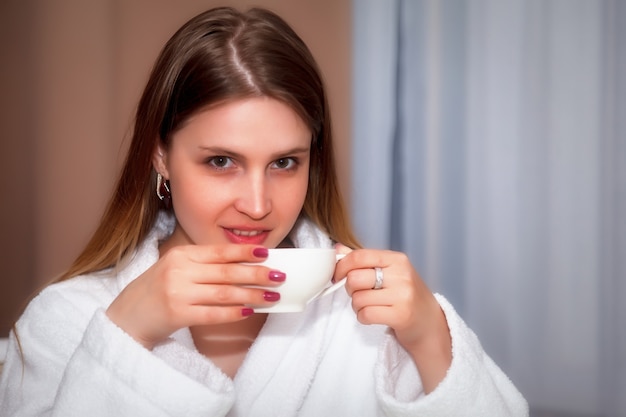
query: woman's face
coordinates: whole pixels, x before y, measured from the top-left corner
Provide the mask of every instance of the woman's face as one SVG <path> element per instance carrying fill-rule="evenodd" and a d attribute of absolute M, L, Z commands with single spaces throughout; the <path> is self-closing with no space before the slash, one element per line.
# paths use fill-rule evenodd
<path fill-rule="evenodd" d="M 155 169 L 169 180 L 177 226 L 166 245 L 238 243 L 251 243 L 276 248 L 287 235 L 297 220 L 304 203 L 308 184 L 311 132 L 298 115 L 287 105 L 274 99 L 264 97 L 238 100 L 210 108 L 193 116 L 173 135 L 169 149 L 158 147 L 154 156 Z"/>

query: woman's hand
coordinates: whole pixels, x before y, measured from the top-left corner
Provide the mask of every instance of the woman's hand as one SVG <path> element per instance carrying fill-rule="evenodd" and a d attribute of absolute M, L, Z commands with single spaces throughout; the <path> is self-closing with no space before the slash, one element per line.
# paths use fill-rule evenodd
<path fill-rule="evenodd" d="M 264 261 L 268 251 L 257 246 L 232 244 L 215 246 L 179 246 L 169 250 L 149 269 L 130 283 L 117 297 L 108 308 L 106 313 L 110 319 L 146 348 L 151 349 L 175 331 L 184 327 L 239 321 L 254 313 L 250 305 L 263 306 L 271 304 L 279 299 L 279 293 L 256 288 L 248 288 L 243 285 L 279 286 L 286 275 L 259 265 L 241 265 L 240 262 L 254 263 Z"/>
<path fill-rule="evenodd" d="M 343 245 L 337 245 L 338 252 L 347 254 L 337 265 L 334 278 L 337 280 L 347 276 L 346 289 L 352 299 L 352 306 L 362 324 L 382 324 L 390 327 L 401 345 L 412 357 L 418 367 L 424 388 L 427 393 L 433 390 L 445 376 L 451 362 L 451 341 L 445 316 L 434 296 L 420 277 L 405 254 L 391 251 L 362 249 L 352 251 Z M 376 279 L 375 268 L 381 268 L 384 278 L 381 289 L 373 289 Z"/>

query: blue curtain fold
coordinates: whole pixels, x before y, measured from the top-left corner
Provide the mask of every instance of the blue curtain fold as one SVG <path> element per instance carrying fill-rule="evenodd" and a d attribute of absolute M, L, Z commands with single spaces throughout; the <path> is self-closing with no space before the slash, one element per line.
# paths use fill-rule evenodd
<path fill-rule="evenodd" d="M 538 416 L 541 410 L 592 416 L 626 416 L 626 250 L 626 5 L 619 0 L 588 1 L 584 0 L 400 0 L 391 1 L 361 0 L 354 2 L 353 167 L 352 215 L 360 238 L 368 246 L 406 251 L 430 288 L 447 296 L 477 333 L 486 349 L 526 396 Z"/>

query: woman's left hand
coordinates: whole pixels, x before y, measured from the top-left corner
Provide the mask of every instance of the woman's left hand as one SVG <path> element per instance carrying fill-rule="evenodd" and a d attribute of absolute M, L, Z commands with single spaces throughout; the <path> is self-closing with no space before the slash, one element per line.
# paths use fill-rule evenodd
<path fill-rule="evenodd" d="M 433 390 L 445 376 L 451 362 L 451 340 L 445 316 L 434 296 L 423 281 L 405 254 L 398 252 L 384 250 L 358 249 L 353 251 L 342 245 L 337 245 L 337 251 L 347 255 L 337 264 L 334 277 L 336 281 L 347 276 L 346 289 L 352 300 L 352 306 L 357 315 L 358 321 L 364 324 L 383 324 L 391 328 L 400 344 L 412 357 L 418 368 L 424 388 L 427 393 Z M 375 267 L 381 269 L 383 278 L 382 287 L 374 290 L 376 279 Z"/>

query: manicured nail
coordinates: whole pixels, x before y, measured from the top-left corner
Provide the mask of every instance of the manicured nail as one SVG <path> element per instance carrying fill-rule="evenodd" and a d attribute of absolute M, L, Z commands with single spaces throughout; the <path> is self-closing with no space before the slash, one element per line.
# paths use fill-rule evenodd
<path fill-rule="evenodd" d="M 241 311 L 242 316 L 246 317 L 251 315 L 254 314 L 254 310 L 251 308 L 243 308 Z"/>
<path fill-rule="evenodd" d="M 269 272 L 269 279 L 272 281 L 278 282 L 282 282 L 285 281 L 286 277 L 286 274 L 282 272 L 273 270 Z"/>
<path fill-rule="evenodd" d="M 267 291 L 265 292 L 264 292 L 263 296 L 265 300 L 271 302 L 275 302 L 280 300 L 280 293 L 276 292 Z"/>
<path fill-rule="evenodd" d="M 268 256 L 268 249 L 263 247 L 258 247 L 253 250 L 253 255 L 260 258 L 267 258 Z"/>

